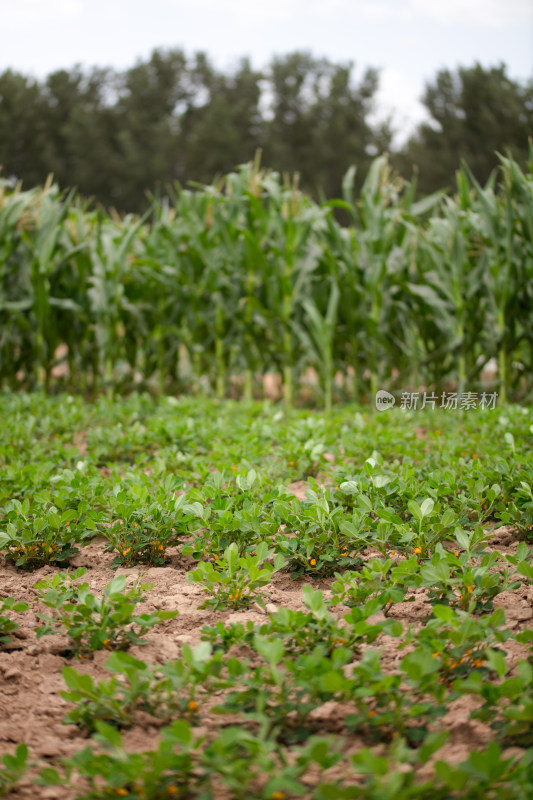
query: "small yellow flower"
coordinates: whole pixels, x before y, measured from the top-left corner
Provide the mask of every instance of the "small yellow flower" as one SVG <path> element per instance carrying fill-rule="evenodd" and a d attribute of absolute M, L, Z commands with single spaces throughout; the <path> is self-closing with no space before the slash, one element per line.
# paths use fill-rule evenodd
<path fill-rule="evenodd" d="M 48 548 L 48 552 L 51 553 L 53 552 L 53 546 L 51 546 Z"/>
<path fill-rule="evenodd" d="M 439 652 L 436 652 L 432 654 L 433 659 L 434 658 L 438 658 L 440 654 Z"/>
<path fill-rule="evenodd" d="M 238 470 L 237 469 L 237 466 L 235 465 L 234 465 L 230 468 L 234 471 Z"/>
<path fill-rule="evenodd" d="M 285 799 L 285 795 L 283 792 L 279 791 L 275 791 L 271 796 L 272 800 L 283 800 Z"/>
<path fill-rule="evenodd" d="M 163 551 L 165 549 L 164 546 L 165 545 L 159 544 L 158 549 L 159 551 Z"/>
<path fill-rule="evenodd" d="M 67 521 L 66 526 L 70 526 L 71 522 L 70 524 L 70 521 Z"/>
<path fill-rule="evenodd" d="M 313 566 L 317 565 L 316 564 L 316 559 L 311 559 L 310 561 L 310 565 Z"/>
<path fill-rule="evenodd" d="M 473 661 L 473 666 L 478 667 L 482 667 L 483 665 L 483 664 L 482 660 L 478 659 L 477 659 Z"/>
<path fill-rule="evenodd" d="M 477 454 L 473 454 L 472 457 L 473 459 L 477 459 L 478 458 Z"/>
<path fill-rule="evenodd" d="M 129 547 L 125 549 L 122 554 L 125 555 L 126 555 L 131 551 L 131 547 Z"/>
<path fill-rule="evenodd" d="M 116 788 L 116 794 L 122 796 L 126 796 L 128 795 L 128 791 L 126 789 L 122 788 L 118 788 L 117 790 Z"/>
<path fill-rule="evenodd" d="M 137 522 L 134 522 L 134 527 L 138 527 L 138 526 Z"/>
<path fill-rule="evenodd" d="M 289 460 L 288 465 L 292 467 L 296 466 L 296 463 L 294 461 L 290 461 Z"/>
<path fill-rule="evenodd" d="M 466 452 L 462 452 L 461 455 L 462 457 L 466 457 L 467 453 L 466 455 Z"/>
<path fill-rule="evenodd" d="M 341 556 L 347 556 L 347 552 L 346 551 L 342 553 L 341 552 Z"/>
<path fill-rule="evenodd" d="M 171 786 L 167 788 L 167 794 L 172 796 L 176 796 L 179 792 L 179 791 L 178 787 L 172 786 Z"/>
<path fill-rule="evenodd" d="M 189 700 L 187 707 L 189 711 L 194 712 L 198 710 L 198 707 L 195 701 L 191 700 L 190 702 Z"/>
<path fill-rule="evenodd" d="M 472 586 L 467 586 L 467 591 L 470 593 L 474 591 L 475 587 L 475 585 L 470 585 Z"/>
<path fill-rule="evenodd" d="M 422 550 L 421 547 L 414 547 L 413 550 L 414 553 L 417 554 L 421 554 Z"/>
<path fill-rule="evenodd" d="M 441 433 L 441 431 L 437 429 L 436 428 L 435 433 L 436 435 L 440 435 Z"/>
<path fill-rule="evenodd" d="M 459 557 L 459 551 L 455 551 L 454 554 L 456 557 Z"/>

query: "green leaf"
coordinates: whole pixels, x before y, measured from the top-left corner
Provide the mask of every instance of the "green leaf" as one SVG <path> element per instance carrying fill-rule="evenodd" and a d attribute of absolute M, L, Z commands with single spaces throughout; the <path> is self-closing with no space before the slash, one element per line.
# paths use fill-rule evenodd
<path fill-rule="evenodd" d="M 113 747 L 120 748 L 122 745 L 122 738 L 120 733 L 116 728 L 101 720 L 96 719 L 94 724 L 98 734 L 96 738 Z"/>
<path fill-rule="evenodd" d="M 486 648 L 485 653 L 487 657 L 489 664 L 490 668 L 496 672 L 502 677 L 506 674 L 507 670 L 505 659 L 502 653 L 494 650 L 491 648 Z"/>
<path fill-rule="evenodd" d="M 278 663 L 283 658 L 285 651 L 282 641 L 278 640 L 271 641 L 265 637 L 259 634 L 255 634 L 254 639 L 254 648 L 269 664 L 274 665 Z"/>
<path fill-rule="evenodd" d="M 436 618 L 441 620 L 445 622 L 450 622 L 455 616 L 453 609 L 447 606 L 436 604 L 433 608 L 433 614 Z"/>
<path fill-rule="evenodd" d="M 409 500 L 407 505 L 409 510 L 414 517 L 420 521 L 422 520 L 424 515 L 422 512 L 421 508 L 415 500 Z"/>
<path fill-rule="evenodd" d="M 426 498 L 422 503 L 420 507 L 420 511 L 423 517 L 429 516 L 433 510 L 434 506 L 434 501 L 430 498 Z"/>

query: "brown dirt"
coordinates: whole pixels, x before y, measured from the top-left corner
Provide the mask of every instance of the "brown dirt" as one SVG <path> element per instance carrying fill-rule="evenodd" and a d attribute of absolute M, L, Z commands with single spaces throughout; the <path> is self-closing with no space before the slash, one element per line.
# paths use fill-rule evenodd
<path fill-rule="evenodd" d="M 65 687 L 61 671 L 68 663 L 98 679 L 110 677 L 103 666 L 109 654 L 105 651 L 96 652 L 91 660 L 71 662 L 64 655 L 66 639 L 60 635 L 48 636 L 36 641 L 35 630 L 39 606 L 33 586 L 38 580 L 55 572 L 54 568 L 44 568 L 32 573 L 21 573 L 9 564 L 0 564 L 0 594 L 30 603 L 29 612 L 15 617 L 20 626 L 11 643 L 0 650 L 0 752 L 12 752 L 16 743 L 23 741 L 28 745 L 33 759 L 43 759 L 51 764 L 60 756 L 69 756 L 87 745 L 87 737 L 76 726 L 62 724 L 69 704 L 59 694 Z M 257 607 L 241 612 L 224 611 L 207 612 L 198 608 L 204 597 L 202 590 L 187 583 L 186 575 L 193 562 L 174 551 L 169 565 L 161 568 L 111 569 L 112 554 L 104 552 L 104 542 L 92 541 L 74 560 L 74 565 L 87 566 L 86 580 L 92 590 L 100 591 L 116 574 L 125 574 L 129 583 L 142 574 L 144 582 L 153 583 L 142 610 L 165 609 L 179 610 L 179 616 L 152 630 L 147 637 L 148 645 L 131 647 L 131 654 L 147 662 L 161 662 L 179 657 L 182 643 L 199 643 L 201 627 L 219 620 L 261 623 L 266 613 Z M 437 755 L 455 762 L 465 759 L 469 750 L 486 745 L 491 733 L 485 725 L 470 719 L 470 712 L 477 702 L 466 696 L 452 703 L 442 722 L 451 732 L 450 740 Z M 270 611 L 281 606 L 293 609 L 302 609 L 302 586 L 307 583 L 322 589 L 327 598 L 332 580 L 292 580 L 287 575 L 277 574 L 266 588 Z M 505 609 L 509 627 L 515 631 L 533 625 L 532 590 L 524 587 L 514 592 L 502 592 L 495 603 Z M 414 593 L 414 602 L 396 604 L 390 615 L 407 625 L 419 626 L 429 611 L 425 589 Z M 53 800 L 71 800 L 75 793 L 63 787 L 50 787 L 37 789 L 28 777 L 8 796 L 14 800 L 33 800 L 36 796 Z M 342 730 L 342 717 L 349 708 L 334 702 L 327 702 L 312 712 L 326 734 Z M 125 745 L 133 749 L 146 750 L 153 748 L 158 727 L 147 720 L 145 725 L 139 725 L 125 733 Z M 375 645 L 383 649 L 384 665 L 394 671 L 406 651 L 397 651 L 398 640 L 384 636 Z M 512 671 L 518 660 L 526 657 L 527 649 L 510 640 L 506 645 L 509 655 L 509 667 Z M 507 540 L 508 530 L 495 531 L 495 540 L 502 549 L 511 552 L 516 548 L 516 540 Z M 354 752 L 363 744 L 359 736 L 347 736 L 342 747 L 347 753 Z M 305 486 L 299 483 L 290 486 L 297 496 L 305 496 Z M 340 765 L 327 774 L 332 781 L 343 772 Z M 206 728 L 217 718 L 208 716 L 200 723 Z M 346 609 L 334 608 L 333 613 L 341 615 Z M 311 772 L 305 780 L 311 785 L 314 777 Z"/>

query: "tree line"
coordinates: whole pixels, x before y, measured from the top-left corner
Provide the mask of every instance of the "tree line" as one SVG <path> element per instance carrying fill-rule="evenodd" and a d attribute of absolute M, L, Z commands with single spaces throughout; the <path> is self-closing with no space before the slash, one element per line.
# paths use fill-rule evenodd
<path fill-rule="evenodd" d="M 392 147 L 394 132 L 391 121 L 371 122 L 379 83 L 379 71 L 370 68 L 357 78 L 352 64 L 337 64 L 301 51 L 274 58 L 264 70 L 255 70 L 245 58 L 231 71 L 218 70 L 202 52 L 190 57 L 178 50 L 155 50 L 149 58 L 124 71 L 98 68 L 83 71 L 80 67 L 55 71 L 40 81 L 9 69 L 0 75 L 0 164 L 4 177 L 22 180 L 25 187 L 43 184 L 50 172 L 61 187 L 71 187 L 109 208 L 140 212 L 148 206 L 147 192 L 164 193 L 168 184 L 210 184 L 216 176 L 226 174 L 261 150 L 263 164 L 280 172 L 299 173 L 301 187 L 316 198 L 340 196 L 343 174 L 354 163 L 361 181 L 376 154 L 389 150 L 393 166 L 408 178 L 416 171 L 420 194 L 455 186 L 455 173 L 463 157 L 483 184 L 498 163 L 496 151 L 509 154 L 523 167 L 528 159 L 528 136 L 533 135 L 533 82 L 522 84 L 509 78 L 505 65 L 488 68 L 479 66 L 440 71 L 426 87 L 422 100 L 430 116 L 399 151 Z"/>

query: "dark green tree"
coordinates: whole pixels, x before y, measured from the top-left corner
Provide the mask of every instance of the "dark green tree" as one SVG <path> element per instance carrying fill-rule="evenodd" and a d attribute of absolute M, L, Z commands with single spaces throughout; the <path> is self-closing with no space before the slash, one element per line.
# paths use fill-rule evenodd
<path fill-rule="evenodd" d="M 478 180 L 483 184 L 499 162 L 494 152 L 509 153 L 524 167 L 528 157 L 528 137 L 533 136 L 533 82 L 521 84 L 509 78 L 504 65 L 485 69 L 479 63 L 470 68 L 459 68 L 455 73 L 445 69 L 438 73 L 435 80 L 427 86 L 422 100 L 431 117 L 430 121 L 421 125 L 408 143 L 398 162 L 403 171 L 409 171 L 414 164 L 419 168 L 419 191 L 424 194 L 446 187 L 452 189 L 455 185 L 455 174 L 461 159 L 465 160 Z"/>
<path fill-rule="evenodd" d="M 156 49 L 148 62 L 139 62 L 122 77 L 119 95 L 114 108 L 117 132 L 115 145 L 117 165 L 116 204 L 121 208 L 140 209 L 146 205 L 146 191 L 154 189 L 158 185 L 165 185 L 179 176 L 180 149 L 179 134 L 180 129 L 179 116 L 185 104 L 195 92 L 186 55 L 180 50 L 163 51 Z"/>
<path fill-rule="evenodd" d="M 46 169 L 43 151 L 46 144 L 46 132 L 43 118 L 44 104 L 41 87 L 37 82 L 8 69 L 0 75 L 0 165 L 6 177 L 23 178 L 28 186 L 42 183 L 46 178 Z"/>
<path fill-rule="evenodd" d="M 226 173 L 232 170 L 239 164 L 253 159 L 256 150 L 264 144 L 264 123 L 260 110 L 262 74 L 252 69 L 248 60 L 244 59 L 233 74 L 220 74 L 205 60 L 197 64 L 195 73 L 201 82 L 201 89 L 196 97 L 191 100 L 181 119 L 181 142 L 185 159 L 181 181 L 187 178 L 209 183 L 217 173 Z"/>
<path fill-rule="evenodd" d="M 340 194 L 342 178 L 351 164 L 356 164 L 361 179 L 372 155 L 389 147 L 391 135 L 386 125 L 373 130 L 368 120 L 378 86 L 378 72 L 368 69 L 358 85 L 352 77 L 353 65 L 332 64 L 328 59 L 317 59 L 309 54 L 298 52 L 273 60 L 269 70 L 270 90 L 272 94 L 271 112 L 272 116 L 268 126 L 265 145 L 265 163 L 277 169 L 300 172 L 303 187 L 314 194 L 322 192 L 329 197 Z"/>

